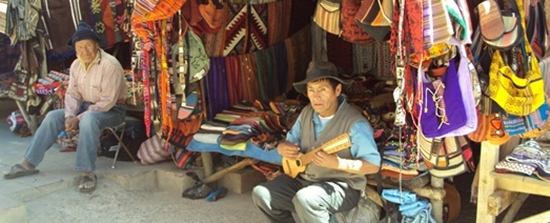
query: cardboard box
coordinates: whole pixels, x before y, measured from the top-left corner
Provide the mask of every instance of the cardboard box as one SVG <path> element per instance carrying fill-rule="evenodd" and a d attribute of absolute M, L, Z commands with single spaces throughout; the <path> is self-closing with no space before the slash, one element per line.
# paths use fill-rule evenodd
<path fill-rule="evenodd" d="M 227 188 L 231 192 L 239 194 L 245 193 L 251 191 L 253 187 L 261 183 L 267 181 L 264 175 L 258 171 L 252 168 L 244 168 L 244 169 L 228 174 L 221 178 L 218 182 L 218 186 L 222 186 Z"/>

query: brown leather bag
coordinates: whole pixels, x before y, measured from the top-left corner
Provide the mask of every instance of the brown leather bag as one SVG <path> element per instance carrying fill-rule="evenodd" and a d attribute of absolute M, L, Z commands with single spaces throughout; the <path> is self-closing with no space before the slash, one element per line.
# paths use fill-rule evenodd
<path fill-rule="evenodd" d="M 203 19 L 210 28 L 214 30 L 219 29 L 224 21 L 225 17 L 225 11 L 227 11 L 227 7 L 225 3 L 222 3 L 218 0 L 209 0 L 207 4 L 203 4 L 199 5 L 199 11 Z"/>
<path fill-rule="evenodd" d="M 477 110 L 477 118 L 478 122 L 476 130 L 467 135 L 470 140 L 476 142 L 480 142 L 485 141 L 487 137 L 487 133 L 489 132 L 489 125 L 490 125 L 488 117 L 480 112 L 481 111 Z"/>
<path fill-rule="evenodd" d="M 500 114 L 496 113 L 491 115 L 487 117 L 489 125 L 488 124 L 489 130 L 487 133 L 486 140 L 495 145 L 500 145 L 504 144 L 509 141 L 511 137 L 505 130 L 504 125 L 500 117 Z"/>

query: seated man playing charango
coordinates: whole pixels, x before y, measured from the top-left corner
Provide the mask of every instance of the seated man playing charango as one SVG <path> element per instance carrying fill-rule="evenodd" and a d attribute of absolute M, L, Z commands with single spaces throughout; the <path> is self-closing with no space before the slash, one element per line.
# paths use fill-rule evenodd
<path fill-rule="evenodd" d="M 342 93 L 349 83 L 338 78 L 335 65 L 326 61 L 311 61 L 304 80 L 294 84 L 294 88 L 301 93 L 305 91 L 310 101 L 310 105 L 306 106 L 287 135 L 286 141 L 278 145 L 277 150 L 283 158 L 283 168 L 285 164 L 285 159 L 294 160 L 298 158 L 299 153 L 306 153 L 345 133 L 350 133 L 351 147 L 345 148 L 330 155 L 323 150 L 315 152 L 311 163 L 307 164 L 306 169 L 295 178 L 285 174 L 279 176 L 270 181 L 260 184 L 253 189 L 252 197 L 255 204 L 265 215 L 270 222 L 295 222 L 291 213 L 295 212 L 300 221 L 305 223 L 316 222 L 328 223 L 331 216 L 336 213 L 350 210 L 356 206 L 366 185 L 366 175 L 377 173 L 381 159 L 373 137 L 373 130 L 361 113 L 348 104 Z"/>

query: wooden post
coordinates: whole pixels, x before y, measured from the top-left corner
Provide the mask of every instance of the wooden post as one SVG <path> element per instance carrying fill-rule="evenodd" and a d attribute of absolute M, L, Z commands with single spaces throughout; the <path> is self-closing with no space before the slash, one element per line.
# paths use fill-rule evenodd
<path fill-rule="evenodd" d="M 203 167 L 205 178 L 210 176 L 213 174 L 214 170 L 211 154 L 210 152 L 201 152 L 201 156 L 203 164 Z"/>
<path fill-rule="evenodd" d="M 436 221 L 436 222 L 441 223 L 443 223 L 443 201 L 442 199 L 430 198 L 430 202 L 431 202 L 433 208 L 432 211 L 432 215 Z M 439 189 L 444 190 L 444 179 L 431 176 L 431 186 L 436 189 Z"/>
<path fill-rule="evenodd" d="M 491 223 L 495 223 L 495 216 L 490 215 L 488 212 L 489 207 L 488 206 L 489 195 L 493 194 L 495 190 L 495 180 L 490 176 L 490 172 L 494 171 L 494 167 L 498 160 L 499 152 L 499 146 L 494 145 L 486 141 L 481 143 L 481 157 L 478 168 L 479 168 L 479 179 L 478 190 L 477 205 L 476 222 Z"/>

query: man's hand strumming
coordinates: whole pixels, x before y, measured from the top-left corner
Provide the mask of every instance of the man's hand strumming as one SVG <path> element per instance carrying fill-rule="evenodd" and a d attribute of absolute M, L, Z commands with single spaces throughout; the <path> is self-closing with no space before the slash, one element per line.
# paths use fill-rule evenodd
<path fill-rule="evenodd" d="M 290 159 L 297 159 L 300 149 L 297 145 L 298 144 L 293 144 L 289 142 L 283 142 L 278 145 L 277 148 L 278 153 L 285 158 Z"/>

